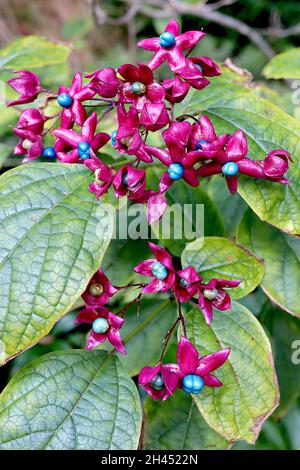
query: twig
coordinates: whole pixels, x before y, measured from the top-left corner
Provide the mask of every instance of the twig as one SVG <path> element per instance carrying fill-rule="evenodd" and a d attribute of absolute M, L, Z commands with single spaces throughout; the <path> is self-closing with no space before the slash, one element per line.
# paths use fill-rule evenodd
<path fill-rule="evenodd" d="M 140 7 L 140 1 L 134 1 L 134 2 L 123 16 L 119 18 L 115 18 L 108 17 L 107 13 L 100 6 L 97 0 L 88 0 L 94 18 L 97 24 L 102 26 L 103 24 L 116 25 L 122 25 L 130 23 L 135 16 L 138 12 Z M 127 0 L 125 3 L 129 3 Z"/>
<path fill-rule="evenodd" d="M 108 113 L 114 109 L 114 103 L 111 103 L 105 111 L 98 117 L 97 122 L 99 123 Z"/>
<path fill-rule="evenodd" d="M 137 311 L 139 315 L 140 309 L 140 304 L 141 298 L 143 294 L 144 293 L 140 292 L 139 295 L 130 302 L 121 310 L 117 313 L 119 316 L 123 316 L 130 307 L 135 303 L 139 304 L 138 305 L 138 309 Z"/>
<path fill-rule="evenodd" d="M 215 10 L 219 9 L 226 6 L 229 6 L 237 2 L 237 0 L 222 0 L 215 2 L 216 3 L 209 4 L 210 9 Z"/>
<path fill-rule="evenodd" d="M 280 28 L 272 27 L 265 29 L 259 30 L 262 35 L 266 35 L 275 38 L 286 38 L 292 36 L 296 36 L 300 34 L 300 23 L 285 29 Z"/>
<path fill-rule="evenodd" d="M 180 319 L 178 316 L 175 322 L 171 328 L 168 331 L 166 335 L 163 340 L 164 344 L 164 346 L 160 357 L 160 361 L 161 363 L 164 356 L 167 346 L 172 335 L 172 334 L 180 320 Z"/>

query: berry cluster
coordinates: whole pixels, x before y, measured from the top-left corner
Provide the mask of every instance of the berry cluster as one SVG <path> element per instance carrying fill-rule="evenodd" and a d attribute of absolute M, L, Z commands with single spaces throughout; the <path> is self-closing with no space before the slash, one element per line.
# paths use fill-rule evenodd
<path fill-rule="evenodd" d="M 148 219 L 150 223 L 160 218 L 167 206 L 165 194 L 169 187 L 182 178 L 190 186 L 198 186 L 202 178 L 219 173 L 224 175 L 230 191 L 234 193 L 237 189 L 237 173 L 281 183 L 289 183 L 284 175 L 288 169 L 290 154 L 284 150 L 272 150 L 263 160 L 255 161 L 248 157 L 248 143 L 241 129 L 233 134 L 218 135 L 207 116 L 184 115 L 175 117 L 175 105 L 183 100 L 191 88 L 201 90 L 211 83 L 207 78 L 220 75 L 220 68 L 208 57 L 190 57 L 194 47 L 205 34 L 201 31 L 192 31 L 181 34 L 177 21 L 172 19 L 159 37 L 142 40 L 137 46 L 155 53 L 147 64 L 124 64 L 117 69 L 105 68 L 86 75 L 90 82 L 84 85 L 81 74 L 76 72 L 70 88 L 60 87 L 57 94 L 43 89 L 38 76 L 28 71 L 15 71 L 20 75 L 8 81 L 9 85 L 20 94 L 19 98 L 9 103 L 8 106 L 32 102 L 42 93 L 46 94 L 46 102 L 55 99 L 62 110 L 53 116 L 47 116 L 42 112 L 45 105 L 23 111 L 14 132 L 21 139 L 14 150 L 16 154 L 25 155 L 24 163 L 41 156 L 49 160 L 57 159 L 64 163 L 83 163 L 95 174 L 95 181 L 88 187 L 99 199 L 112 185 L 116 198 L 127 196 L 130 201 L 148 204 Z M 147 189 L 146 170 L 155 158 L 166 169 L 156 189 Z M 126 155 L 129 161 L 107 164 L 104 157 L 97 153 L 108 141 L 122 155 Z M 116 108 L 118 126 L 111 136 L 103 132 L 97 132 L 98 125 L 103 118 Z M 173 76 L 160 82 L 152 72 L 166 61 Z M 147 144 L 148 134 L 161 131 L 166 148 L 155 147 Z M 43 147 L 43 137 L 50 132 L 54 137 L 53 147 Z M 45 122 L 53 120 L 52 125 L 45 130 Z M 98 115 L 95 111 L 89 114 L 91 107 L 102 111 Z"/>
<path fill-rule="evenodd" d="M 86 348 L 90 350 L 107 339 L 119 353 L 127 354 L 120 335 L 120 330 L 125 320 L 122 318 L 128 308 L 136 302 L 139 307 L 142 295 L 160 292 L 164 293 L 170 291 L 175 297 L 178 308 L 178 317 L 173 325 L 166 335 L 162 352 L 159 363 L 153 367 L 147 366 L 142 369 L 139 376 L 139 383 L 155 400 L 160 398 L 164 400 L 173 393 L 176 388 L 180 387 L 188 393 L 198 394 L 204 386 L 220 387 L 222 383 L 210 373 L 221 366 L 228 357 L 230 350 L 225 349 L 201 358 L 195 348 L 187 339 L 184 316 L 181 309 L 181 302 L 189 302 L 193 305 L 198 305 L 208 325 L 212 322 L 213 307 L 222 311 L 229 309 L 231 305 L 231 300 L 229 294 L 224 288 L 237 287 L 241 281 L 237 280 L 211 279 L 208 283 L 204 283 L 202 279 L 192 266 L 182 269 L 175 269 L 173 258 L 166 250 L 159 246 L 149 242 L 149 246 L 155 258 L 145 260 L 134 268 L 135 272 L 154 278 L 149 284 L 140 283 L 117 287 L 113 286 L 101 269 L 93 276 L 82 296 L 87 306 L 76 316 L 75 324 L 83 323 L 90 324 L 92 328 L 87 339 Z M 140 288 L 139 294 L 132 302 L 116 314 L 112 313 L 106 305 L 113 296 L 122 289 L 130 288 Z M 162 364 L 168 342 L 179 323 L 181 323 L 183 333 L 178 346 L 178 364 Z"/>

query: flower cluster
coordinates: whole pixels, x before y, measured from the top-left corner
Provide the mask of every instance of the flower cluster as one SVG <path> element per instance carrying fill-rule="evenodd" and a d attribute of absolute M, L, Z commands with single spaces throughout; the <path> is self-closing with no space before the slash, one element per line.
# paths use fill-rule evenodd
<path fill-rule="evenodd" d="M 93 348 L 107 339 L 117 351 L 123 354 L 127 354 L 125 348 L 120 336 L 120 330 L 125 320 L 110 311 L 105 305 L 109 300 L 118 290 L 117 288 L 113 286 L 100 267 L 98 272 L 91 279 L 85 291 L 82 295 L 82 298 L 86 304 L 85 308 L 79 312 L 75 320 L 76 324 L 86 323 L 91 325 L 92 328 L 87 339 L 86 348 L 88 350 Z"/>
<path fill-rule="evenodd" d="M 142 293 L 154 293 L 172 291 L 179 302 L 184 302 L 188 301 L 198 295 L 198 305 L 203 314 L 207 324 L 211 324 L 213 316 L 213 307 L 221 311 L 228 310 L 231 306 L 231 300 L 229 294 L 224 288 L 232 288 L 236 287 L 240 284 L 241 280 L 210 279 L 206 284 L 193 267 L 189 266 L 183 269 L 176 271 L 173 265 L 172 256 L 166 250 L 159 246 L 149 242 L 149 246 L 155 258 L 143 261 L 133 269 L 138 273 L 154 279 L 142 289 Z"/>
<path fill-rule="evenodd" d="M 177 353 L 177 364 L 163 364 L 160 362 L 155 366 L 146 366 L 140 371 L 139 378 L 139 383 L 149 394 L 155 400 L 161 399 L 164 401 L 179 387 L 188 393 L 199 394 L 204 386 L 213 387 L 218 387 L 222 386 L 222 382 L 211 373 L 223 365 L 227 358 L 230 352 L 229 348 L 224 349 L 199 358 L 199 354 L 197 350 L 188 339 L 182 336 L 179 341 Z"/>
<path fill-rule="evenodd" d="M 149 394 L 155 400 L 161 399 L 166 400 L 179 387 L 188 393 L 199 394 L 204 386 L 219 387 L 223 385 L 218 378 L 210 373 L 222 366 L 230 352 L 229 348 L 218 351 L 200 358 L 197 350 L 186 337 L 185 324 L 179 303 L 189 301 L 198 295 L 198 304 L 203 313 L 206 322 L 210 325 L 212 321 L 213 307 L 222 311 L 230 308 L 231 304 L 230 296 L 224 288 L 235 287 L 240 284 L 240 280 L 211 279 L 207 284 L 203 280 L 192 266 L 179 270 L 175 270 L 171 255 L 167 251 L 152 243 L 148 244 L 155 258 L 146 260 L 139 264 L 134 270 L 138 273 L 155 278 L 143 288 L 142 293 L 166 292 L 171 290 L 177 299 L 179 310 L 179 316 L 174 325 L 169 331 L 166 337 L 166 343 L 159 362 L 154 366 L 145 366 L 139 373 L 139 383 Z M 166 345 L 175 327 L 181 320 L 184 335 L 179 340 L 177 355 L 177 364 L 163 364 L 163 358 Z"/>
<path fill-rule="evenodd" d="M 248 146 L 245 134 L 240 129 L 231 135 L 218 135 L 208 116 L 175 116 L 175 105 L 184 99 L 191 88 L 201 90 L 210 84 L 208 78 L 221 74 L 220 68 L 210 57 L 191 56 L 192 49 L 206 34 L 201 31 L 190 31 L 181 34 L 178 22 L 172 19 L 159 37 L 142 40 L 137 46 L 154 53 L 147 64 L 123 64 L 118 69 L 104 68 L 87 75 L 85 84 L 80 73 L 76 73 L 69 88 L 61 86 L 56 93 L 44 90 L 37 75 L 24 70 L 16 71 L 17 76 L 7 82 L 20 96 L 7 105 L 12 106 L 32 102 L 43 92 L 46 96 L 45 102 L 56 99 L 60 109 L 54 116 L 46 116 L 43 111 L 43 105 L 23 111 L 14 132 L 20 139 L 15 149 L 15 154 L 24 155 L 24 163 L 41 156 L 49 160 L 57 159 L 64 163 L 83 163 L 95 174 L 95 181 L 88 187 L 99 199 L 111 186 L 117 198 L 127 196 L 130 201 L 148 204 L 148 219 L 150 223 L 160 218 L 167 206 L 165 194 L 169 187 L 182 178 L 190 186 L 198 186 L 202 178 L 220 173 L 225 176 L 230 192 L 236 193 L 239 173 L 253 177 L 281 183 L 289 183 L 285 176 L 291 157 L 286 150 L 273 150 L 262 160 L 252 160 L 248 155 Z M 153 163 L 159 164 L 166 169 L 156 188 L 147 188 L 147 167 Z M 110 134 L 96 131 L 101 120 L 108 112 L 116 110 L 116 129 Z M 125 159 L 108 164 L 106 158 L 98 152 L 110 141 L 111 146 Z M 166 148 L 155 147 L 147 144 L 149 133 L 161 132 Z M 153 74 L 166 61 L 172 76 L 161 81 Z M 44 147 L 43 140 L 46 134 L 51 134 L 54 139 L 52 147 Z M 90 112 L 91 107 L 102 112 L 98 115 L 96 111 Z M 53 121 L 52 125 L 45 126 L 48 121 Z"/>

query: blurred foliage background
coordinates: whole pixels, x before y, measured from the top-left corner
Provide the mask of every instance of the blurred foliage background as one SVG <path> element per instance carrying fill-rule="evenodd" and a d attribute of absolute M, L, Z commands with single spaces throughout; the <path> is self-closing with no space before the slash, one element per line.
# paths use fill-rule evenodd
<path fill-rule="evenodd" d="M 299 30 L 300 4 L 297 0 L 286 1 L 282 0 L 226 0 L 216 1 L 183 0 L 176 2 L 161 0 L 143 0 L 141 9 L 137 8 L 134 14 L 127 15 L 132 5 L 139 5 L 138 1 L 100 0 L 33 0 L 29 2 L 21 0 L 0 0 L 0 47 L 4 46 L 15 38 L 23 35 L 36 34 L 54 40 L 71 41 L 74 45 L 74 51 L 72 55 L 72 66 L 84 71 L 110 65 L 115 66 L 126 61 L 132 61 L 145 57 L 142 51 L 136 51 L 136 38 L 160 33 L 169 15 L 173 13 L 183 24 L 183 28 L 202 28 L 208 33 L 205 42 L 201 42 L 196 53 L 208 55 L 219 61 L 231 57 L 236 65 L 247 68 L 257 78 L 261 78 L 260 72 L 272 50 L 277 53 L 299 44 Z M 265 46 L 263 51 L 252 41 L 250 31 L 256 31 L 269 46 L 270 50 Z"/>
<path fill-rule="evenodd" d="M 184 31 L 203 28 L 207 35 L 196 48 L 193 55 L 208 55 L 218 62 L 223 62 L 229 57 L 235 66 L 250 71 L 256 83 L 254 92 L 266 97 L 290 114 L 299 118 L 299 105 L 292 100 L 293 86 L 290 80 L 266 80 L 261 71 L 274 55 L 300 45 L 300 2 L 296 0 L 242 0 L 201 1 L 197 0 L 166 1 L 162 0 L 127 1 L 109 0 L 30 0 L 0 0 L 0 48 L 4 48 L 14 39 L 29 35 L 42 36 L 52 41 L 66 42 L 72 45 L 70 60 L 66 63 L 35 70 L 54 91 L 61 84 L 68 85 L 73 72 L 78 70 L 85 73 L 107 66 L 117 67 L 125 62 L 146 61 L 149 55 L 135 46 L 138 39 L 160 34 L 169 18 L 173 16 L 181 22 Z M 56 325 L 52 332 L 35 346 L 2 368 L 0 378 L 0 390 L 22 365 L 36 357 L 55 350 L 83 347 L 87 329 L 74 328 L 74 318 L 75 312 L 71 312 Z M 267 421 L 255 446 L 247 446 L 242 443 L 237 444 L 234 448 L 271 449 L 295 449 L 300 447 L 300 398 L 283 416 L 278 414 Z M 271 303 L 260 289 L 243 301 L 257 315 L 270 335 L 275 327 L 286 333 L 287 337 L 300 331 L 300 321 L 291 322 L 288 314 L 277 311 L 276 320 L 270 318 Z M 19 115 L 14 109 L 2 109 L 0 115 L 0 169 L 3 163 L 2 172 L 19 163 L 18 159 L 8 158 L 16 141 L 11 131 Z M 280 349 L 282 356 L 289 353 L 290 343 L 282 334 Z M 11 77 L 11 72 L 3 68 L 0 72 L 0 80 L 6 80 Z M 239 208 L 242 216 L 246 206 L 240 202 Z M 126 248 L 132 265 L 130 247 Z M 107 125 L 108 131 L 112 124 L 108 121 Z M 11 92 L 6 89 L 8 99 Z M 110 265 L 111 275 L 114 269 Z M 231 236 L 230 229 L 227 234 Z"/>

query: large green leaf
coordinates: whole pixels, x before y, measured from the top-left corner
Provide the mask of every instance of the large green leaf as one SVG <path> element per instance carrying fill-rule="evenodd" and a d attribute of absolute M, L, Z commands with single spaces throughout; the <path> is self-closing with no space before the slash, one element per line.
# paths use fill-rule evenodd
<path fill-rule="evenodd" d="M 0 67 L 4 67 L 12 69 L 27 69 L 40 68 L 49 65 L 61 63 L 66 61 L 71 51 L 70 45 L 56 43 L 49 41 L 41 37 L 31 35 L 29 36 L 23 37 L 16 39 L 0 50 Z"/>
<path fill-rule="evenodd" d="M 252 90 L 246 86 L 238 84 L 227 77 L 213 79 L 211 85 L 200 93 L 194 92 L 189 99 L 185 101 L 179 112 L 199 115 L 202 111 L 210 117 L 215 125 L 218 132 L 227 132 L 232 133 L 238 129 L 242 129 L 247 136 L 250 146 L 249 157 L 256 159 L 264 158 L 267 152 L 280 148 L 288 150 L 296 161 L 291 165 L 287 175 L 290 180 L 290 185 L 283 185 L 264 180 L 258 180 L 241 175 L 239 177 L 239 192 L 248 204 L 259 217 L 289 233 L 300 234 L 300 203 L 298 187 L 300 176 L 300 161 L 299 157 L 300 139 L 300 123 L 270 102 L 254 94 Z M 220 179 L 220 184 L 226 183 Z"/>
<path fill-rule="evenodd" d="M 215 204 L 206 192 L 201 187 L 193 188 L 181 181 L 178 181 L 169 189 L 166 195 L 169 205 L 160 223 L 151 225 L 161 242 L 175 255 L 179 257 L 187 243 L 193 239 L 205 236 L 215 235 L 220 236 L 224 235 L 224 229 L 220 214 Z M 164 233 L 162 229 L 165 223 L 170 232 Z"/>
<path fill-rule="evenodd" d="M 274 411 L 278 404 L 279 396 L 276 375 L 274 368 L 271 347 L 263 328 L 250 311 L 238 303 L 234 302 L 231 309 L 224 312 L 215 312 L 214 320 L 210 328 L 206 323 L 198 309 L 191 310 L 187 318 L 187 331 L 188 337 L 195 345 L 201 355 L 207 354 L 220 349 L 230 347 L 231 353 L 225 364 L 215 373 L 224 385 L 219 388 L 204 388 L 200 395 L 193 396 L 198 408 L 209 425 L 229 441 L 244 439 L 250 443 L 254 443 L 265 420 Z"/>
<path fill-rule="evenodd" d="M 265 66 L 262 71 L 265 76 L 270 79 L 300 79 L 300 48 L 293 48 L 277 55 L 270 60 Z"/>
<path fill-rule="evenodd" d="M 0 179 L 0 236 L 1 240 L 0 261 L 0 364 L 36 343 L 41 337 L 48 333 L 55 322 L 70 309 L 88 282 L 93 273 L 97 270 L 110 240 L 111 232 L 107 217 L 101 218 L 102 213 L 101 206 L 87 188 L 91 178 L 91 172 L 81 165 L 48 164 L 37 163 L 25 165 L 5 173 Z"/>
<path fill-rule="evenodd" d="M 163 339 L 166 334 L 175 321 L 177 314 L 175 304 L 167 300 L 159 299 L 161 300 L 143 300 L 141 304 L 140 316 L 137 316 L 137 305 L 135 304 L 126 314 L 126 321 L 122 329 L 122 337 L 126 346 L 127 355 L 120 357 L 120 359 L 125 368 L 130 375 L 137 375 L 142 367 L 148 364 L 154 365 L 158 362 L 163 345 Z"/>
<path fill-rule="evenodd" d="M 229 444 L 227 441 L 210 428 L 202 417 L 197 407 L 192 399 L 184 391 L 177 391 L 174 396 L 170 397 L 165 403 L 155 401 L 148 397 L 145 403 L 145 411 L 146 429 L 145 448 L 152 450 L 210 450 L 227 449 Z"/>
<path fill-rule="evenodd" d="M 272 345 L 274 346 L 275 366 L 278 377 L 281 398 L 280 399 L 280 404 L 275 413 L 276 417 L 280 418 L 286 414 L 289 409 L 300 395 L 300 368 L 298 362 L 293 360 L 294 352 L 297 357 L 297 347 L 299 350 L 300 328 L 300 320 L 294 318 L 268 303 L 264 308 L 260 319 L 271 335 L 272 341 Z"/>
<path fill-rule="evenodd" d="M 0 449 L 14 449 L 37 450 L 45 449 L 68 450 L 89 450 L 116 449 L 121 450 L 136 449 L 138 443 L 140 428 L 140 402 L 136 387 L 116 358 L 103 351 L 68 351 L 51 353 L 28 364 L 16 374 L 1 395 L 0 400 Z"/>
<path fill-rule="evenodd" d="M 251 211 L 247 211 L 242 220 L 238 230 L 238 241 L 251 250 L 258 256 L 264 259 L 265 265 L 265 273 L 261 285 L 267 295 L 282 308 L 292 314 L 300 317 L 300 307 L 299 303 L 300 289 L 299 281 L 300 277 L 300 240 L 290 236 L 260 221 Z"/>
<path fill-rule="evenodd" d="M 254 257 L 231 241 L 227 239 L 219 237 L 206 237 L 203 239 L 198 239 L 187 245 L 182 254 L 182 261 L 183 267 L 192 265 L 206 282 L 212 278 L 233 279 L 238 279 L 242 280 L 239 286 L 230 290 L 230 294 L 233 298 L 237 299 L 245 296 L 255 289 L 261 281 L 264 271 L 263 265 Z"/>

